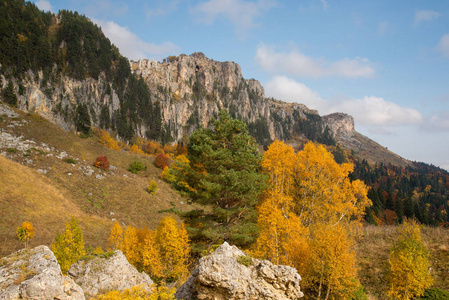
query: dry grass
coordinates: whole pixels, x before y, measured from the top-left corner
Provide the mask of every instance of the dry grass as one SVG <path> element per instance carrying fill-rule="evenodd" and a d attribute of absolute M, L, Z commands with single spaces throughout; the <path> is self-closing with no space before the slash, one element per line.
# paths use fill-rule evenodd
<path fill-rule="evenodd" d="M 112 150 L 101 144 L 96 137 L 83 139 L 75 134 L 65 132 L 59 127 L 34 114 L 24 114 L 17 111 L 21 116 L 18 120 L 27 120 L 27 124 L 13 128 L 7 127 L 13 120 L 4 117 L 0 125 L 0 130 L 35 141 L 39 146 L 42 142 L 54 149 L 49 155 L 37 149 L 23 153 L 7 153 L 8 159 L 0 156 L 0 235 L 0 256 L 9 253 L 23 247 L 14 237 L 16 229 L 25 220 L 31 221 L 36 229 L 36 237 L 31 240 L 31 246 L 42 244 L 50 244 L 58 231 L 62 231 L 65 223 L 72 215 L 78 218 L 83 229 L 86 242 L 94 246 L 105 246 L 112 220 L 117 220 L 123 224 L 154 229 L 164 215 L 158 212 L 173 207 L 183 210 L 191 209 L 185 200 L 167 184 L 160 179 L 161 170 L 153 165 L 154 157 L 127 152 Z M 92 163 L 101 155 L 107 156 L 114 170 L 104 171 L 93 167 Z M 142 161 L 148 168 L 136 175 L 126 171 L 134 160 Z M 146 189 L 150 180 L 156 180 L 158 188 L 156 195 L 149 194 Z M 62 150 L 77 163 L 72 165 L 56 157 Z M 79 167 L 92 166 L 95 172 L 90 176 L 83 175 Z M 45 175 L 37 173 L 38 169 L 48 171 Z M 32 164 L 25 163 L 30 159 L 34 160 Z M 105 177 L 97 180 L 97 174 Z"/>
<path fill-rule="evenodd" d="M 363 233 L 356 245 L 357 249 L 357 259 L 359 270 L 359 277 L 361 282 L 367 291 L 370 299 L 387 299 L 386 295 L 387 285 L 385 278 L 387 273 L 390 248 L 398 237 L 396 226 L 385 226 L 379 227 L 370 225 L 363 228 Z M 429 258 L 434 279 L 434 286 L 440 288 L 448 290 L 449 284 L 449 230 L 443 228 L 423 227 L 422 232 L 423 240 L 429 251 Z"/>

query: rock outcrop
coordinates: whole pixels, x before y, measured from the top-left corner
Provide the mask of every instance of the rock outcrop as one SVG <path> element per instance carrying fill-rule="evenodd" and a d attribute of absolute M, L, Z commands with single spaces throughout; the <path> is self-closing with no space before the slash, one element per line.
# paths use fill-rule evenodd
<path fill-rule="evenodd" d="M 63 275 L 56 258 L 51 250 L 45 246 L 40 246 L 33 249 L 24 249 L 0 259 L 0 299 L 10 300 L 21 299 L 33 299 L 51 300 L 55 299 L 66 300 L 80 300 L 85 299 L 83 291 L 73 280 L 68 277 Z"/>
<path fill-rule="evenodd" d="M 354 131 L 354 118 L 351 116 L 347 114 L 343 113 L 333 113 L 322 117 L 325 123 L 330 129 L 334 135 L 335 136 L 345 136 L 349 137 L 353 135 Z"/>
<path fill-rule="evenodd" d="M 299 284 L 301 277 L 294 268 L 282 265 L 278 266 L 274 265 L 268 261 L 262 261 L 245 256 L 245 254 L 235 246 L 231 246 L 225 242 L 210 255 L 201 259 L 189 278 L 178 290 L 175 296 L 177 299 L 190 300 L 196 299 L 203 300 L 254 299 L 274 299 L 278 300 L 289 299 L 297 299 L 303 296 Z"/>
<path fill-rule="evenodd" d="M 87 299 L 103 291 L 114 290 L 119 290 L 121 291 L 140 284 L 145 289 L 150 291 L 154 281 L 144 272 L 140 273 L 129 263 L 123 253 L 117 250 L 112 256 L 108 258 L 96 257 L 88 261 L 84 261 L 82 260 L 72 265 L 67 274 L 84 290 Z"/>

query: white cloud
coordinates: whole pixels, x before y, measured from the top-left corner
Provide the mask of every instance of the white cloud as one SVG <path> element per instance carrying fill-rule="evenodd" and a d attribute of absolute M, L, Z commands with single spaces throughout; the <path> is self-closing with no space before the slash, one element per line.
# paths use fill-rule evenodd
<path fill-rule="evenodd" d="M 317 59 L 305 55 L 295 48 L 290 50 L 289 52 L 281 51 L 276 52 L 274 48 L 261 43 L 256 51 L 255 60 L 263 69 L 273 73 L 284 73 L 295 76 L 302 77 L 321 77 L 326 76 L 361 77 L 370 77 L 374 75 L 375 71 L 367 59 L 358 57 L 353 59 L 346 58 L 333 62 L 327 62 L 323 59 Z"/>
<path fill-rule="evenodd" d="M 283 76 L 276 76 L 271 81 L 266 84 L 266 92 L 267 96 L 286 101 L 302 103 L 312 109 L 317 109 L 322 114 L 328 114 L 334 112 L 342 112 L 347 113 L 353 116 L 357 124 L 364 125 L 379 126 L 402 125 L 419 124 L 423 122 L 423 117 L 420 112 L 412 108 L 403 107 L 393 102 L 384 100 L 383 98 L 372 96 L 361 99 L 349 99 L 338 101 L 330 101 L 321 98 L 318 93 L 312 90 L 305 85 L 290 78 Z"/>
<path fill-rule="evenodd" d="M 415 13 L 414 24 L 415 27 L 419 25 L 420 22 L 425 21 L 431 21 L 437 19 L 440 15 L 441 14 L 435 11 L 425 10 L 420 10 L 422 11 L 418 11 Z"/>
<path fill-rule="evenodd" d="M 447 35 L 442 36 L 436 48 L 437 48 L 438 52 L 439 51 L 445 56 L 449 58 L 449 34 L 445 34 Z"/>
<path fill-rule="evenodd" d="M 156 6 L 150 8 L 150 7 L 146 6 L 146 18 L 149 19 L 155 16 L 164 16 L 169 14 L 177 9 L 178 5 L 180 2 L 180 0 L 174 0 L 170 1 L 156 1 L 158 2 Z"/>
<path fill-rule="evenodd" d="M 175 53 L 179 51 L 179 48 L 174 44 L 170 42 L 165 42 L 161 44 L 148 43 L 142 40 L 135 34 L 130 31 L 125 27 L 120 26 L 114 22 L 110 21 L 92 20 L 101 27 L 104 33 L 111 41 L 114 44 L 120 49 L 121 54 L 131 59 L 136 60 L 142 58 L 160 59 L 161 58 Z"/>
<path fill-rule="evenodd" d="M 423 117 L 420 112 L 415 109 L 401 106 L 393 102 L 387 101 L 382 98 L 373 96 L 366 96 L 362 99 L 353 99 L 345 100 L 335 105 L 331 105 L 329 109 L 336 111 L 342 111 L 351 115 L 353 115 L 359 124 L 370 125 L 402 125 L 419 124 L 423 122 Z"/>
<path fill-rule="evenodd" d="M 255 1 L 233 0 L 209 0 L 199 4 L 191 10 L 201 15 L 199 21 L 208 24 L 214 23 L 217 18 L 222 17 L 230 21 L 235 26 L 235 30 L 240 38 L 244 38 L 249 30 L 256 27 L 255 19 L 265 11 L 267 11 L 275 5 L 274 0 L 259 0 Z"/>
<path fill-rule="evenodd" d="M 317 109 L 319 110 L 325 108 L 326 104 L 324 100 L 320 98 L 317 92 L 313 91 L 304 84 L 296 81 L 292 79 L 285 76 L 275 76 L 272 80 L 265 84 L 265 90 L 267 95 L 284 101 L 291 102 L 295 102 L 303 104 L 312 109 Z"/>
<path fill-rule="evenodd" d="M 36 3 L 36 4 L 40 10 L 47 11 L 51 11 L 53 10 L 53 6 L 51 4 L 48 0 L 41 0 Z"/>

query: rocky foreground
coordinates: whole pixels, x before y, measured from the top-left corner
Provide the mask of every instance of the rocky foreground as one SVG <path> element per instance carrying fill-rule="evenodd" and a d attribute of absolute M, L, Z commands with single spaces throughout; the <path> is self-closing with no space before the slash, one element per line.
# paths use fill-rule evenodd
<path fill-rule="evenodd" d="M 136 285 L 140 285 L 151 291 L 153 282 L 147 274 L 139 272 L 129 264 L 124 255 L 119 251 L 115 251 L 111 257 L 96 257 L 90 260 L 79 261 L 70 268 L 68 276 L 64 276 L 58 263 L 52 251 L 46 246 L 39 246 L 32 249 L 24 249 L 0 259 L 0 299 L 5 300 L 28 299 L 47 299 L 74 300 L 89 299 L 102 291 L 115 290 L 124 290 Z M 303 296 L 299 283 L 301 278 L 294 268 L 286 266 L 276 266 L 267 261 L 260 261 L 247 256 L 235 246 L 231 246 L 225 242 L 210 255 L 201 259 L 198 265 L 184 285 L 179 288 L 176 294 L 177 299 L 212 299 L 216 300 L 227 299 L 297 299 Z"/>

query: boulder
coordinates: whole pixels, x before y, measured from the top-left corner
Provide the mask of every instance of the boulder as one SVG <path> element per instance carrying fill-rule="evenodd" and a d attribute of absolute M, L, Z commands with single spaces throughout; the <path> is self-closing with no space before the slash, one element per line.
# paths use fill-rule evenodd
<path fill-rule="evenodd" d="M 46 299 L 51 300 L 55 299 L 64 300 L 78 300 L 85 299 L 83 291 L 73 280 L 68 277 L 63 275 L 56 258 L 51 250 L 46 246 L 39 246 L 32 249 L 24 249 L 0 259 L 0 299 L 10 300 L 21 299 Z"/>
<path fill-rule="evenodd" d="M 118 290 L 122 291 L 137 285 L 141 285 L 145 290 L 150 291 L 154 281 L 144 272 L 140 273 L 130 264 L 122 252 L 117 249 L 110 258 L 96 256 L 95 258 L 88 260 L 81 260 L 71 266 L 67 274 L 84 290 L 87 299 L 105 291 L 114 290 Z"/>
<path fill-rule="evenodd" d="M 254 299 L 274 299 L 278 300 L 289 299 L 297 299 L 303 296 L 299 284 L 301 277 L 294 268 L 281 265 L 277 266 L 266 260 L 262 261 L 247 256 L 235 246 L 230 246 L 226 241 L 210 255 L 200 259 L 199 263 L 188 279 L 177 291 L 175 296 L 177 299 L 190 300 L 196 299 L 203 300 Z"/>

